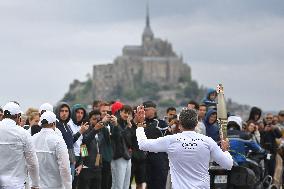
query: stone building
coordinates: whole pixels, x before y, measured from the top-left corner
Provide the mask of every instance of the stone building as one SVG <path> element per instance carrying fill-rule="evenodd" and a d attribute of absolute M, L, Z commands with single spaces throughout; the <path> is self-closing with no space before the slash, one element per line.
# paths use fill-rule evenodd
<path fill-rule="evenodd" d="M 170 43 L 164 40 L 155 37 L 150 25 L 149 12 L 147 8 L 146 23 L 142 36 L 142 45 L 125 45 L 122 50 L 122 55 L 117 57 L 112 64 L 100 65 L 94 65 L 93 69 L 92 90 L 92 95 L 94 99 L 106 99 L 118 88 L 134 89 L 137 80 L 143 83 L 148 82 L 157 84 L 160 86 L 165 86 L 178 85 L 180 78 L 184 77 L 191 78 L 191 69 L 185 62 L 184 64 L 182 57 L 180 57 L 174 52 Z"/>

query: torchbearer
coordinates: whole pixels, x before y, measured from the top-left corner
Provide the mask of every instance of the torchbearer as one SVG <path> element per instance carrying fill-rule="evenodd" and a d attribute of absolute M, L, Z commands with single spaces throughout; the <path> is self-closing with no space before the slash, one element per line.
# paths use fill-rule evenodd
<path fill-rule="evenodd" d="M 169 158 L 170 172 L 171 176 L 172 186 L 175 189 L 182 189 L 195 188 L 210 189 L 210 179 L 208 171 L 210 158 L 222 167 L 229 170 L 233 167 L 233 159 L 228 151 L 229 144 L 227 140 L 221 140 L 221 149 L 212 138 L 195 132 L 194 130 L 198 122 L 197 112 L 192 109 L 185 109 L 180 113 L 179 120 L 180 118 L 181 129 L 182 133 L 171 135 L 169 135 L 155 139 L 147 139 L 144 130 L 143 124 L 138 124 L 138 128 L 136 130 L 136 134 L 139 147 L 140 150 L 152 152 L 166 152 Z M 144 111 L 144 107 L 138 107 L 137 113 L 139 117 L 143 117 Z"/>

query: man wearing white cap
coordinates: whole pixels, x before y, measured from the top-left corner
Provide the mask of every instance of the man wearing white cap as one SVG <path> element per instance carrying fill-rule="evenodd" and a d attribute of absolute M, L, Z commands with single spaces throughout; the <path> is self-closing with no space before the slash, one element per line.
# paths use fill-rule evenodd
<path fill-rule="evenodd" d="M 39 188 L 39 168 L 38 161 L 32 141 L 30 134 L 24 129 L 18 125 L 20 121 L 21 112 L 20 107 L 17 103 L 13 102 L 8 102 L 3 108 L 4 114 L 3 118 L 4 118 L 0 124 L 0 160 L 1 164 L 0 169 L 0 188 L 11 189 L 23 189 L 27 173 L 26 167 L 32 181 L 31 188 Z"/>
<path fill-rule="evenodd" d="M 33 141 L 36 151 L 37 156 L 40 163 L 39 165 L 40 185 L 41 189 L 49 188 L 58 189 L 71 189 L 72 185 L 70 167 L 69 157 L 66 145 L 62 137 L 58 136 L 54 131 L 56 123 L 56 116 L 52 111 L 47 111 L 42 114 L 40 118 L 40 122 L 42 127 L 41 131 L 33 136 Z"/>
<path fill-rule="evenodd" d="M 48 111 L 53 112 L 53 106 L 52 105 L 48 103 L 45 103 L 41 105 L 39 109 L 40 115 L 41 116 L 44 112 Z M 57 134 L 61 137 L 63 138 L 61 131 L 56 127 L 54 128 L 56 129 L 54 129 Z"/>

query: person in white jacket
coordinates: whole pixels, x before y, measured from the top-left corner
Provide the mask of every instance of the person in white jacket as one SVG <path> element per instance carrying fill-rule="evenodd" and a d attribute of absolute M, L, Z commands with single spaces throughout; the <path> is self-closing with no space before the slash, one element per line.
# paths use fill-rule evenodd
<path fill-rule="evenodd" d="M 72 189 L 72 184 L 70 166 L 69 157 L 66 145 L 62 137 L 61 137 L 54 131 L 56 122 L 56 116 L 52 111 L 47 111 L 42 114 L 40 118 L 40 122 L 42 127 L 41 131 L 33 136 L 33 144 L 34 144 L 39 163 L 40 187 L 42 189 L 52 188 L 53 189 Z"/>
<path fill-rule="evenodd" d="M 23 189 L 24 185 L 28 172 L 31 179 L 31 188 L 39 188 L 39 168 L 38 161 L 32 141 L 30 134 L 23 128 L 19 126 L 21 113 L 20 106 L 15 102 L 8 102 L 3 108 L 4 112 L 3 119 L 0 124 L 0 163 L 1 161 L 0 170 L 0 189 Z"/>
<path fill-rule="evenodd" d="M 172 185 L 173 189 L 210 189 L 210 177 L 208 171 L 210 158 L 224 168 L 230 170 L 233 165 L 233 159 L 228 151 L 229 145 L 228 141 L 222 141 L 221 144 L 222 150 L 213 139 L 204 135 L 196 133 L 194 130 L 198 122 L 197 114 L 196 110 L 190 109 L 184 109 L 180 114 L 179 118 L 181 126 L 182 132 L 174 135 L 169 135 L 155 139 L 147 139 L 142 122 L 136 131 L 137 139 L 140 150 L 152 152 L 166 152 L 168 153 L 170 168 L 170 172 L 172 180 Z M 138 113 L 143 117 L 144 108 L 139 106 Z"/>

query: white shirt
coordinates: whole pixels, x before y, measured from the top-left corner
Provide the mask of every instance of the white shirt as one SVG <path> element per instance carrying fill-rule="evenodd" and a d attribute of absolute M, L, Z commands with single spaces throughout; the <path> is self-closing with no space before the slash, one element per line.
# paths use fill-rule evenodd
<path fill-rule="evenodd" d="M 168 153 L 170 168 L 170 172 L 172 180 L 172 185 L 173 189 L 210 189 L 210 179 L 208 171 L 210 158 L 224 168 L 230 170 L 233 165 L 233 160 L 229 152 L 223 152 L 213 139 L 204 135 L 196 133 L 195 131 L 186 131 L 174 135 L 170 135 L 156 139 L 147 139 L 143 127 L 137 127 L 136 134 L 139 147 L 140 150 L 154 152 L 166 152 Z"/>
<path fill-rule="evenodd" d="M 0 126 L 0 179 L 0 188 L 13 188 L 24 187 L 24 183 L 26 179 L 28 169 L 29 174 L 32 181 L 31 187 L 39 187 L 39 169 L 38 160 L 35 151 L 34 147 L 32 144 L 32 139 L 29 133 L 23 128 L 15 124 L 17 123 L 11 119 L 3 119 Z"/>
<path fill-rule="evenodd" d="M 58 189 L 72 189 L 72 181 L 70 167 L 69 157 L 67 147 L 63 139 L 51 128 L 43 128 L 40 132 L 33 135 L 33 141 L 36 151 L 37 156 L 39 161 L 40 189 L 45 189 L 49 188 Z"/>
<path fill-rule="evenodd" d="M 83 136 L 81 134 L 77 141 L 73 144 L 75 156 L 80 156 L 80 146 L 82 143 Z M 80 127 L 81 126 L 77 126 L 72 120 L 71 118 L 70 121 L 67 123 L 69 124 L 71 129 L 73 133 L 73 135 L 77 133 L 78 131 L 79 133 Z"/>

